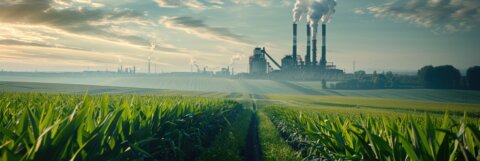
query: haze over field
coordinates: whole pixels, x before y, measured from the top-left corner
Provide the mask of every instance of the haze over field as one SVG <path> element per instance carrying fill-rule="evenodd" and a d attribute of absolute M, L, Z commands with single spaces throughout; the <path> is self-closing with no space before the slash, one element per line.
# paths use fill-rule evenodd
<path fill-rule="evenodd" d="M 387 98 L 439 102 L 451 102 L 475 104 L 480 104 L 480 92 L 476 91 L 448 90 L 418 89 L 407 89 L 361 90 L 335 90 L 321 89 L 321 83 L 317 82 L 272 81 L 270 80 L 241 80 L 218 78 L 177 78 L 173 77 L 119 78 L 115 78 L 111 79 L 103 77 L 97 78 L 81 78 L 77 77 L 73 78 L 62 77 L 50 78 L 46 77 L 40 78 L 36 78 L 36 83 L 22 82 L 27 78 L 32 77 L 0 77 L 0 91 L 44 92 L 77 93 L 84 93 L 87 91 L 94 94 L 110 93 L 114 94 L 119 93 L 151 94 L 190 95 L 197 95 L 207 97 L 218 97 L 239 98 L 250 97 L 250 95 L 257 95 L 261 98 L 271 95 L 284 95 L 286 99 L 280 99 L 289 101 L 293 96 L 305 97 L 312 96 L 343 96 L 375 98 Z M 171 91 L 180 90 L 185 91 L 179 93 Z"/>
<path fill-rule="evenodd" d="M 248 58 L 254 46 L 266 46 L 274 58 L 278 60 L 286 54 L 291 54 L 291 31 L 292 17 L 295 0 L 222 0 L 148 0 L 142 1 L 120 0 L 0 0 L 0 68 L 9 71 L 53 71 L 114 70 L 121 64 L 128 66 L 136 66 L 140 72 L 147 72 L 147 58 L 151 58 L 152 62 L 158 66 L 158 71 L 190 71 L 193 62 L 211 69 L 231 65 L 239 72 L 247 72 Z M 389 0 L 383 1 L 364 0 L 360 1 L 337 1 L 335 16 L 329 26 L 329 38 L 328 59 L 333 61 L 342 69 L 351 72 L 354 59 L 358 68 L 370 71 L 379 70 L 413 71 L 427 64 L 437 65 L 451 64 L 463 70 L 475 64 L 480 58 L 479 52 L 480 30 L 477 26 L 480 24 L 480 2 L 476 0 L 447 1 L 427 0 Z M 306 17 L 298 20 L 299 28 L 299 53 L 304 53 L 305 27 Z M 321 18 L 312 14 L 311 19 Z M 310 10 L 314 13 L 319 10 Z"/>

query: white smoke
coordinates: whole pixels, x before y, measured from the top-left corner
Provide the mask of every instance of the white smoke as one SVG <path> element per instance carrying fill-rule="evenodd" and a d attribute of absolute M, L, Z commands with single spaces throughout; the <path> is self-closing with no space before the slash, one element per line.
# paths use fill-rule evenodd
<path fill-rule="evenodd" d="M 306 15 L 307 19 L 307 21 L 310 25 L 313 31 L 313 38 L 315 41 L 318 30 L 318 24 L 320 23 L 325 24 L 330 22 L 335 11 L 336 3 L 337 5 L 336 0 L 296 0 L 296 2 L 293 9 L 293 15 L 294 23 L 298 22 L 304 14 Z"/>
<path fill-rule="evenodd" d="M 154 54 L 156 47 L 157 43 L 156 45 L 156 40 L 154 40 L 150 42 L 150 46 L 149 50 L 150 48 L 150 53 L 148 55 L 148 60 L 150 61 L 153 54 Z"/>
<path fill-rule="evenodd" d="M 190 60 L 190 65 L 196 65 L 196 61 L 195 58 L 192 57 Z"/>
<path fill-rule="evenodd" d="M 193 57 L 191 58 L 190 59 L 190 64 L 193 68 L 194 65 L 197 69 L 198 71 L 200 69 L 198 64 L 197 63 L 196 59 Z"/>
<path fill-rule="evenodd" d="M 244 57 L 246 55 L 239 54 L 235 54 L 237 55 L 233 55 L 231 59 L 230 66 L 236 65 L 235 64 L 236 62 L 241 61 Z"/>
<path fill-rule="evenodd" d="M 293 19 L 294 23 L 298 22 L 301 18 L 302 16 L 308 12 L 308 8 L 310 0 L 296 0 L 295 5 L 294 3 L 293 14 Z"/>
<path fill-rule="evenodd" d="M 124 62 L 122 61 L 122 57 L 119 55 L 117 55 L 117 59 L 119 63 L 120 63 Z"/>
<path fill-rule="evenodd" d="M 318 30 L 318 24 L 321 22 L 323 24 L 329 23 L 331 21 L 332 17 L 335 12 L 336 2 L 336 0 L 312 0 L 312 2 L 309 8 L 307 16 L 307 19 L 313 31 L 313 40 L 316 40 L 316 38 Z"/>
<path fill-rule="evenodd" d="M 157 45 L 155 40 L 154 39 L 151 43 L 150 41 L 150 48 L 149 48 L 152 52 L 156 49 L 156 45 Z"/>

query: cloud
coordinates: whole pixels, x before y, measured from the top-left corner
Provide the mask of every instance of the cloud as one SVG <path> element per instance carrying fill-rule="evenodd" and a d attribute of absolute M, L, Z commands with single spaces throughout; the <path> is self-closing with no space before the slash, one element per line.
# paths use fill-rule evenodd
<path fill-rule="evenodd" d="M 273 5 L 271 4 L 277 4 L 274 2 L 278 2 L 278 0 L 155 0 L 153 1 L 157 3 L 159 7 L 166 8 L 188 8 L 192 10 L 202 10 L 214 8 L 221 8 L 226 5 L 228 4 L 241 5 L 254 5 L 264 7 L 268 7 Z M 281 0 L 279 4 L 283 6 L 288 5 L 290 5 L 289 1 L 287 0 Z"/>
<path fill-rule="evenodd" d="M 264 7 L 272 6 L 271 5 L 273 2 L 270 0 L 232 0 L 232 2 L 236 4 L 251 5 L 256 5 Z"/>
<path fill-rule="evenodd" d="M 86 51 L 86 50 L 78 48 L 66 47 L 67 46 L 58 45 L 42 44 L 40 43 L 28 42 L 16 40 L 4 39 L 0 39 L 0 45 L 4 45 L 13 46 L 11 45 L 18 46 L 33 46 L 37 47 L 54 48 L 59 48 L 73 50 L 77 50 Z"/>
<path fill-rule="evenodd" d="M 24 0 L 22 1 L 13 1 L 0 5 L 0 22 L 7 24 L 41 26 L 45 26 L 61 30 L 70 33 L 82 35 L 87 35 L 114 41 L 121 41 L 143 46 L 149 44 L 149 40 L 147 38 L 120 32 L 115 32 L 114 29 L 119 27 L 128 28 L 124 26 L 130 25 L 143 26 L 151 24 L 144 16 L 144 13 L 139 12 L 127 9 L 112 9 L 108 10 L 96 8 L 93 2 L 86 0 Z M 78 7 L 73 3 L 93 4 L 93 7 Z"/>
<path fill-rule="evenodd" d="M 100 8 L 105 6 L 104 4 L 100 3 L 93 2 L 90 0 L 53 0 L 53 4 L 52 6 L 60 8 L 66 8 L 74 6 L 79 7 L 79 6 L 83 7 L 87 7 Z"/>
<path fill-rule="evenodd" d="M 112 54 L 108 53 L 100 53 L 81 50 L 73 50 L 65 48 L 45 48 L 41 46 L 34 46 L 28 45 L 28 47 L 11 46 L 7 46 L 14 51 L 3 51 L 0 57 L 6 58 L 0 62 L 5 63 L 11 61 L 15 61 L 20 64 L 28 64 L 37 65 L 41 64 L 43 66 L 55 65 L 70 66 L 100 66 L 105 64 L 109 64 L 116 63 L 111 60 Z M 0 46 L 1 47 L 4 45 L 0 44 Z M 43 64 L 38 62 L 44 62 Z"/>
<path fill-rule="evenodd" d="M 156 2 L 159 7 L 168 8 L 178 8 L 182 7 L 187 8 L 194 10 L 203 10 L 209 8 L 217 8 L 224 4 L 223 1 L 219 0 L 209 0 L 205 1 L 195 0 L 154 0 L 154 2 Z"/>
<path fill-rule="evenodd" d="M 432 29 L 433 31 L 448 32 L 452 32 L 467 31 L 480 24 L 480 0 L 393 0 L 383 4 L 369 7 L 364 11 L 372 14 L 376 17 L 394 17 L 423 27 Z M 365 13 L 362 11 L 356 11 L 356 13 Z"/>
<path fill-rule="evenodd" d="M 227 42 L 232 43 L 243 45 L 250 45 L 255 44 L 251 41 L 246 39 L 244 36 L 233 33 L 227 28 L 219 27 L 214 27 L 206 25 L 203 20 L 185 16 L 183 17 L 164 17 L 160 19 L 159 23 L 163 24 L 165 27 L 169 28 L 183 31 L 189 34 L 192 34 L 205 39 L 209 40 L 214 39 Z"/>

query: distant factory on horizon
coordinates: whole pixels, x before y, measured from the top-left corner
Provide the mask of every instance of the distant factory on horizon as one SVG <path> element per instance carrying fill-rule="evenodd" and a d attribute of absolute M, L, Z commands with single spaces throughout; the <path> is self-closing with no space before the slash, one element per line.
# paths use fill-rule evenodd
<path fill-rule="evenodd" d="M 265 48 L 256 47 L 253 52 L 253 55 L 249 57 L 249 73 L 250 77 L 255 78 L 285 79 L 306 80 L 316 80 L 334 78 L 338 77 L 344 74 L 344 70 L 337 69 L 333 62 L 327 62 L 326 43 L 326 24 L 322 24 L 322 39 L 321 58 L 317 59 L 317 42 L 316 35 L 312 35 L 312 29 L 308 22 L 306 26 L 307 30 L 307 42 L 304 59 L 297 52 L 297 23 L 293 23 L 293 40 L 292 53 L 285 56 L 281 59 L 281 64 L 277 63 L 277 61 L 272 58 Z M 279 70 L 274 70 L 271 64 L 272 62 Z"/>
<path fill-rule="evenodd" d="M 267 52 L 265 48 L 255 48 L 253 54 L 249 60 L 249 76 L 253 78 L 261 78 L 287 80 L 316 80 L 335 79 L 345 75 L 344 71 L 337 69 L 333 62 L 327 62 L 326 43 L 326 24 L 330 22 L 335 12 L 336 0 L 310 1 L 296 0 L 296 1 L 292 10 L 293 16 L 293 40 L 292 53 L 285 56 L 281 59 L 281 64 L 277 63 Z M 297 52 L 297 33 L 298 23 L 305 14 L 307 21 L 306 28 L 307 42 L 304 59 Z M 317 36 L 319 24 L 321 24 L 322 39 L 321 58 L 317 59 Z M 279 70 L 274 70 L 268 61 L 269 59 Z"/>

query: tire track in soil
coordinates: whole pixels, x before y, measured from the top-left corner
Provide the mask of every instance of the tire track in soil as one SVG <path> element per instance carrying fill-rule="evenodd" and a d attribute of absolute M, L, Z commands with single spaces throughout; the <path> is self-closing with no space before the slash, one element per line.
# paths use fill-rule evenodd
<path fill-rule="evenodd" d="M 251 98 L 252 102 L 252 106 L 253 110 L 251 119 L 248 131 L 247 138 L 247 144 L 244 150 L 245 159 L 248 161 L 260 161 L 261 159 L 261 152 L 259 140 L 258 131 L 258 122 L 256 114 L 256 108 L 257 110 L 256 104 L 254 98 Z"/>

